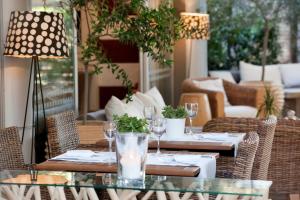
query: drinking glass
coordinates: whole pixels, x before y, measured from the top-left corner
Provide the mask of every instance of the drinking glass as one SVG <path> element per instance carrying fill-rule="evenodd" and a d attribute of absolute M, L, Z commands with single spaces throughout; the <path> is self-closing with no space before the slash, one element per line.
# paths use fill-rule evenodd
<path fill-rule="evenodd" d="M 192 135 L 193 134 L 192 129 L 192 119 L 197 116 L 198 108 L 198 103 L 185 103 L 185 110 L 187 111 L 189 119 L 190 125 L 189 132 L 187 132 L 188 135 Z"/>
<path fill-rule="evenodd" d="M 145 118 L 147 121 L 148 125 L 148 129 L 151 130 L 151 122 L 155 115 L 155 110 L 154 106 L 145 106 L 144 109 L 144 114 Z"/>
<path fill-rule="evenodd" d="M 149 120 L 150 121 L 154 118 L 155 114 L 155 110 L 154 106 L 145 106 L 144 109 L 144 115 L 147 121 Z"/>
<path fill-rule="evenodd" d="M 166 132 L 166 119 L 162 118 L 156 118 L 154 119 L 153 119 L 151 124 L 152 132 L 158 137 L 157 144 L 157 150 L 156 154 L 159 155 L 160 155 L 160 139 L 162 135 Z"/>
<path fill-rule="evenodd" d="M 110 162 L 114 161 L 112 153 L 112 143 L 115 135 L 117 131 L 116 124 L 114 122 L 108 121 L 110 122 L 105 122 L 103 126 L 103 130 L 105 138 L 108 140 L 109 144 L 109 149 L 110 157 L 109 162 Z"/>

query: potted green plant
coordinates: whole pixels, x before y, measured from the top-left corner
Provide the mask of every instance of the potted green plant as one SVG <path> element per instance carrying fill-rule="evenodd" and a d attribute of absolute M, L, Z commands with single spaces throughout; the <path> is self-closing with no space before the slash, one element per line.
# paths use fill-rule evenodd
<path fill-rule="evenodd" d="M 183 106 L 180 106 L 176 108 L 174 108 L 171 106 L 167 106 L 163 108 L 162 114 L 167 121 L 166 130 L 166 134 L 168 138 L 177 138 L 183 136 L 184 136 L 185 122 L 188 115 L 188 114 Z"/>
<path fill-rule="evenodd" d="M 260 117 L 269 118 L 271 116 L 277 116 L 279 113 L 279 111 L 275 103 L 275 98 L 273 93 L 270 87 L 266 86 L 265 87 L 265 92 L 264 99 L 262 103 L 258 109 L 257 116 L 255 117 Z"/>
<path fill-rule="evenodd" d="M 147 121 L 144 119 L 139 119 L 135 117 L 131 117 L 126 114 L 122 116 L 114 116 L 114 120 L 116 124 L 117 130 L 117 134 L 115 135 L 116 147 L 116 154 L 118 170 L 118 179 L 120 184 L 125 183 L 133 183 L 140 182 L 144 181 L 145 175 L 145 166 L 147 154 L 148 146 L 148 133 L 149 133 Z"/>

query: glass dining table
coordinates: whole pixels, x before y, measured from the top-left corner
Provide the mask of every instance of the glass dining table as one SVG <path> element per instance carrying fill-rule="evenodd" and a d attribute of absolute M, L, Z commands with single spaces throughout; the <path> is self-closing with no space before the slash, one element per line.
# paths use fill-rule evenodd
<path fill-rule="evenodd" d="M 36 199 L 44 199 L 40 191 L 45 187 L 48 191 L 51 199 L 55 199 L 66 200 L 66 190 L 73 195 L 76 199 L 87 199 L 96 200 L 100 199 L 96 193 L 106 191 L 111 200 L 134 200 L 138 195 L 138 199 L 146 200 L 154 196 L 159 200 L 166 200 L 168 195 L 170 200 L 180 200 L 189 199 L 192 195 L 201 200 L 214 198 L 219 199 L 250 199 L 268 199 L 268 192 L 272 182 L 270 181 L 247 180 L 229 179 L 204 179 L 189 177 L 161 176 L 146 175 L 144 183 L 139 182 L 135 184 L 130 184 L 119 181 L 116 174 L 90 173 L 51 171 L 19 170 L 2 170 L 0 173 L 0 199 L 18 200 L 19 199 L 30 199 L 33 197 Z"/>

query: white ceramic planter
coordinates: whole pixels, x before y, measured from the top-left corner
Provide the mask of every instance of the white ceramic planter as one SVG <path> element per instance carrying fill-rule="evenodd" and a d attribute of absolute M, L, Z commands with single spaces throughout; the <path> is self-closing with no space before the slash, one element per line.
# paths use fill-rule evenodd
<path fill-rule="evenodd" d="M 185 118 L 179 119 L 168 119 L 167 117 L 166 121 L 167 120 L 166 132 L 167 138 L 179 138 L 183 136 L 184 136 L 185 123 L 186 119 Z"/>

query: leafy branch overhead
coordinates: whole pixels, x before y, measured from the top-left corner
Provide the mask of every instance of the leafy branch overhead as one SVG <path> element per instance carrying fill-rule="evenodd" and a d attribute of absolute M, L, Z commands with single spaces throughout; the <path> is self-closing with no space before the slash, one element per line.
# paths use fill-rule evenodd
<path fill-rule="evenodd" d="M 123 43 L 135 45 L 143 52 L 148 54 L 155 61 L 164 66 L 171 65 L 172 61 L 166 58 L 167 54 L 173 51 L 174 42 L 180 38 L 181 22 L 177 15 L 175 9 L 171 7 L 172 0 L 163 0 L 158 9 L 152 9 L 146 6 L 145 0 L 132 0 L 128 1 L 118 0 L 65 0 L 61 2 L 63 6 L 68 6 L 71 11 L 75 10 L 80 10 L 86 15 L 88 31 L 88 36 L 86 41 L 81 41 L 82 55 L 81 59 L 85 65 L 92 65 L 94 68 L 94 72 L 98 74 L 102 72 L 103 66 L 105 66 L 115 75 L 116 79 L 120 79 L 124 85 L 129 89 L 128 97 L 131 96 L 133 85 L 124 69 L 112 62 L 105 54 L 101 43 L 100 38 L 107 36 L 114 38 L 118 38 Z"/>

